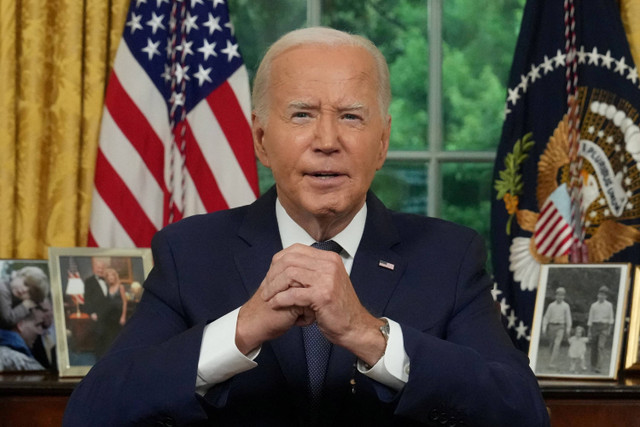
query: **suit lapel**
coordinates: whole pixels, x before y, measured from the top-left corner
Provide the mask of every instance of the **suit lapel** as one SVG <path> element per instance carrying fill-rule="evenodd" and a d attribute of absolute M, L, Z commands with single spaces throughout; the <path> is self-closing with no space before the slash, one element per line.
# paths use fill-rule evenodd
<path fill-rule="evenodd" d="M 367 199 L 367 217 L 363 236 L 357 251 L 350 276 L 354 288 L 362 305 L 373 315 L 377 317 L 383 316 L 385 308 L 395 289 L 401 277 L 406 266 L 406 261 L 392 249 L 400 240 L 391 218 L 391 214 L 377 198 L 370 192 Z M 326 382 L 327 386 L 332 387 L 338 386 L 353 375 L 355 368 L 356 357 L 344 349 L 334 347 L 330 359 Z"/>
<path fill-rule="evenodd" d="M 271 189 L 255 202 L 250 208 L 243 224 L 239 230 L 239 237 L 248 243 L 247 247 L 237 252 L 235 256 L 236 265 L 241 275 L 249 298 L 257 290 L 270 266 L 273 255 L 283 249 L 275 215 L 275 206 L 276 194 L 275 189 Z M 307 373 L 301 329 L 293 326 L 287 333 L 276 339 L 264 344 L 262 351 L 268 351 L 269 346 L 273 351 L 287 380 L 294 389 L 298 389 L 306 384 Z"/>

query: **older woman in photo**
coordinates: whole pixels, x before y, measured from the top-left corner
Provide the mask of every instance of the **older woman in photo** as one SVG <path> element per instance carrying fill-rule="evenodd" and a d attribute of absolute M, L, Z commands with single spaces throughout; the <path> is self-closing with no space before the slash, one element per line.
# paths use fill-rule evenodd
<path fill-rule="evenodd" d="M 8 330 L 14 328 L 17 323 L 28 315 L 31 309 L 35 308 L 38 304 L 42 303 L 49 293 L 50 289 L 49 281 L 47 276 L 42 269 L 34 266 L 26 266 L 12 273 L 11 277 L 6 281 L 0 283 L 0 328 Z"/>

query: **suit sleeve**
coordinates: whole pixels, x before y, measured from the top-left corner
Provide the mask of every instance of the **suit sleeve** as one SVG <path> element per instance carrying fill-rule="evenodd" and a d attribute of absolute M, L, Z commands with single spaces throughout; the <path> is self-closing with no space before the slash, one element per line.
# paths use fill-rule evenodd
<path fill-rule="evenodd" d="M 152 244 L 155 265 L 144 285 L 145 289 L 140 304 L 109 352 L 91 370 L 72 393 L 65 413 L 63 425 L 68 426 L 92 425 L 119 426 L 162 423 L 182 425 L 207 418 L 195 392 L 198 359 L 204 324 L 190 325 L 183 311 L 178 284 L 178 274 L 171 248 L 165 237 L 167 233 L 161 232 L 154 237 Z"/>
<path fill-rule="evenodd" d="M 402 325 L 406 352 L 410 359 L 410 372 L 408 381 L 403 390 L 389 398 L 397 401 L 396 414 L 435 425 L 462 421 L 467 425 L 490 426 L 549 426 L 549 418 L 535 377 L 529 367 L 528 358 L 513 346 L 502 324 L 499 313 L 490 293 L 490 280 L 484 270 L 485 254 L 484 246 L 479 236 L 471 239 L 465 254 L 460 261 L 454 308 L 441 338 L 407 325 Z"/>

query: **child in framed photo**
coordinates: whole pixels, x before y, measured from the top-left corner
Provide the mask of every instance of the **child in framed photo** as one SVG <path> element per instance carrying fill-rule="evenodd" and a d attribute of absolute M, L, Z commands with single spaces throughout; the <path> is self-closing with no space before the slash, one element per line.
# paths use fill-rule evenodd
<path fill-rule="evenodd" d="M 589 338 L 585 334 L 585 329 L 581 326 L 576 326 L 574 334 L 569 339 L 569 346 L 568 353 L 570 361 L 570 366 L 569 373 L 577 373 L 578 369 L 582 371 L 587 371 L 586 360 L 587 343 L 589 342 Z"/>

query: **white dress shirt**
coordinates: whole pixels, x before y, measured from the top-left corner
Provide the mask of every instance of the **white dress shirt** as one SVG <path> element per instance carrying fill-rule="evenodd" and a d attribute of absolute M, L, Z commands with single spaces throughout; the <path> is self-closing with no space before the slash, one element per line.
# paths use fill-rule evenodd
<path fill-rule="evenodd" d="M 203 395 L 208 388 L 237 374 L 253 368 L 258 365 L 254 360 L 260 352 L 260 347 L 246 356 L 239 351 L 235 343 L 235 334 L 239 307 L 233 311 L 207 325 L 204 330 L 198 366 L 196 390 Z M 401 326 L 396 322 L 387 318 L 390 328 L 389 337 L 385 353 L 377 363 L 369 369 L 359 359 L 357 366 L 360 372 L 381 383 L 399 391 L 408 380 L 409 368 L 409 359 L 405 351 Z M 356 252 L 363 234 L 367 212 L 366 203 L 345 229 L 331 239 L 337 242 L 343 249 L 341 255 L 346 271 L 350 274 Z M 304 244 L 309 246 L 316 241 L 287 214 L 278 199 L 276 205 L 276 216 L 283 248 L 286 248 L 296 243 Z"/>

